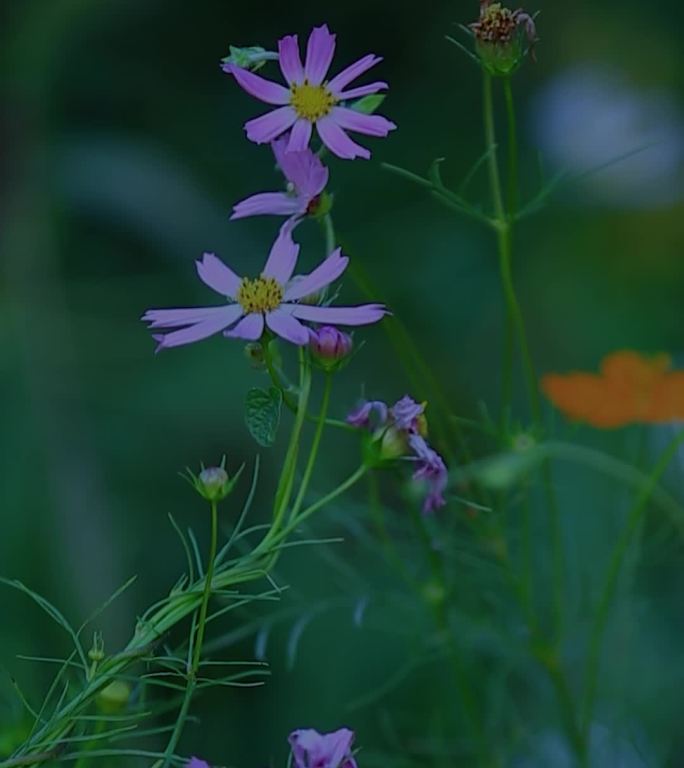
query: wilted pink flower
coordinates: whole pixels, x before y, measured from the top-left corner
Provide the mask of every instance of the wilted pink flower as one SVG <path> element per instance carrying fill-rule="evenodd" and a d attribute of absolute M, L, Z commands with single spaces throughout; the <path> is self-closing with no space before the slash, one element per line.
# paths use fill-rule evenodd
<path fill-rule="evenodd" d="M 369 54 L 346 68 L 330 80 L 326 78 L 335 50 L 335 36 L 325 25 L 313 29 L 308 40 L 305 63 L 302 64 L 297 35 L 286 36 L 279 41 L 279 64 L 288 87 L 272 82 L 233 64 L 224 65 L 224 71 L 232 74 L 243 89 L 260 100 L 278 108 L 246 123 L 245 128 L 249 139 L 259 144 L 269 142 L 291 129 L 288 141 L 287 151 L 301 151 L 308 147 L 314 124 L 322 142 L 337 156 L 345 159 L 370 158 L 370 151 L 352 141 L 346 130 L 384 138 L 396 125 L 380 115 L 369 115 L 338 105 L 344 101 L 375 93 L 388 87 L 385 82 L 374 82 L 369 85 L 348 89 L 349 84 L 380 61 L 380 57 Z"/>
<path fill-rule="evenodd" d="M 208 763 L 197 758 L 193 756 L 188 763 L 186 768 L 210 768 Z"/>
<path fill-rule="evenodd" d="M 142 318 L 153 329 L 180 329 L 153 336 L 159 343 L 158 350 L 195 342 L 220 332 L 227 337 L 255 341 L 260 339 L 266 327 L 281 338 L 301 346 L 309 344 L 309 329 L 300 321 L 355 326 L 376 323 L 388 312 L 383 305 L 373 304 L 351 307 L 317 306 L 299 303 L 300 299 L 317 292 L 339 278 L 346 268 L 349 260 L 337 249 L 310 274 L 292 279 L 300 247 L 291 239 L 292 222 L 287 222 L 281 229 L 261 274 L 255 278 L 240 278 L 212 253 L 205 253 L 197 265 L 198 275 L 205 284 L 229 300 L 226 305 L 183 309 L 153 309 L 146 312 Z"/>
<path fill-rule="evenodd" d="M 448 483 L 448 471 L 442 457 L 430 447 L 424 438 L 418 434 L 410 434 L 409 439 L 409 444 L 417 462 L 417 468 L 413 475 L 413 479 L 427 482 L 428 492 L 423 502 L 423 514 L 431 513 L 445 505 L 444 493 Z"/>
<path fill-rule="evenodd" d="M 427 425 L 424 413 L 426 404 L 417 403 L 409 396 L 404 396 L 390 408 L 383 401 L 366 401 L 347 416 L 347 422 L 353 426 L 369 429 L 373 432 L 373 440 L 377 441 L 380 462 L 406 456 L 417 465 L 412 479 L 425 482 L 428 490 L 423 502 L 423 513 L 428 514 L 445 505 L 444 493 L 448 483 L 448 470 L 442 457 L 430 447 L 425 438 Z"/>
<path fill-rule="evenodd" d="M 355 734 L 349 729 L 343 728 L 328 734 L 321 734 L 312 729 L 303 729 L 294 731 L 289 737 L 295 768 L 357 768 L 351 749 Z"/>
<path fill-rule="evenodd" d="M 320 196 L 327 184 L 329 175 L 328 169 L 324 166 L 319 157 L 307 147 L 303 151 L 287 152 L 288 138 L 275 139 L 271 144 L 278 166 L 287 180 L 287 191 L 261 193 L 251 196 L 235 205 L 231 219 L 236 219 L 258 215 L 285 215 L 298 219 L 309 213 L 314 213 Z"/>

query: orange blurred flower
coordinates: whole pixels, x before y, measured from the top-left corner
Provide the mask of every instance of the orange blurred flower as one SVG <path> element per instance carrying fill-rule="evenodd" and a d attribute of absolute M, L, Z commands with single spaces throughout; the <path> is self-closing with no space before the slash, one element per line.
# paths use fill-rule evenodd
<path fill-rule="evenodd" d="M 665 423 L 684 419 L 684 371 L 671 371 L 671 359 L 665 354 L 647 357 L 633 351 L 617 351 L 603 359 L 599 374 L 575 372 L 566 375 L 548 374 L 542 378 L 541 385 L 545 394 L 568 418 L 586 422 L 597 428 L 614 428 L 636 423 Z"/>

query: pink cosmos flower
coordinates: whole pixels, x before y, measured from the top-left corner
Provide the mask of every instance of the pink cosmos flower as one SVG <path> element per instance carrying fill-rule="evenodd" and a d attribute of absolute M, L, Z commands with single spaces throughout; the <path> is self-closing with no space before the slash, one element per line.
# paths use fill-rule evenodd
<path fill-rule="evenodd" d="M 210 768 L 208 763 L 197 758 L 193 756 L 187 764 L 186 768 Z"/>
<path fill-rule="evenodd" d="M 309 213 L 314 212 L 319 197 L 327 185 L 329 172 L 318 157 L 308 147 L 301 151 L 287 152 L 288 138 L 275 139 L 271 144 L 278 166 L 287 180 L 287 191 L 262 193 L 254 195 L 238 203 L 234 207 L 231 219 L 236 219 L 258 215 L 284 215 L 299 219 Z"/>
<path fill-rule="evenodd" d="M 431 513 L 447 504 L 444 496 L 448 483 L 448 470 L 442 457 L 430 447 L 424 436 L 427 430 L 424 403 L 418 403 L 408 396 L 404 396 L 391 407 L 381 401 L 365 401 L 347 416 L 347 422 L 353 426 L 370 430 L 373 434 L 373 440 L 378 442 L 380 459 L 384 461 L 406 456 L 416 465 L 412 479 L 426 483 L 427 489 L 422 508 L 424 514 Z"/>
<path fill-rule="evenodd" d="M 213 254 L 207 252 L 197 264 L 198 275 L 203 282 L 228 300 L 227 305 L 182 309 L 150 309 L 141 317 L 153 329 L 177 329 L 153 336 L 159 344 L 158 350 L 196 342 L 220 332 L 227 337 L 255 341 L 260 339 L 266 327 L 278 336 L 294 344 L 303 346 L 309 343 L 309 329 L 300 321 L 350 326 L 359 326 L 377 322 L 388 312 L 382 304 L 372 304 L 350 307 L 318 306 L 299 302 L 304 298 L 321 290 L 340 277 L 350 261 L 337 249 L 309 274 L 292 278 L 300 247 L 292 239 L 292 222 L 287 222 L 281 229 L 261 274 L 255 278 L 241 278 Z"/>
<path fill-rule="evenodd" d="M 355 734 L 349 729 L 343 728 L 328 734 L 321 734 L 312 729 L 302 729 L 294 731 L 289 737 L 295 768 L 357 768 L 357 764 L 353 756 L 351 749 Z"/>
<path fill-rule="evenodd" d="M 250 140 L 259 144 L 269 142 L 291 129 L 288 140 L 287 151 L 303 151 L 309 144 L 314 125 L 321 140 L 330 151 L 342 159 L 370 158 L 370 152 L 353 141 L 345 131 L 349 130 L 370 136 L 383 137 L 396 127 L 394 123 L 379 115 L 367 115 L 340 105 L 344 101 L 375 93 L 388 87 L 387 83 L 378 81 L 364 86 L 348 88 L 349 84 L 380 61 L 380 57 L 369 54 L 346 68 L 330 80 L 325 80 L 335 52 L 335 35 L 325 25 L 313 29 L 308 40 L 305 63 L 302 64 L 297 34 L 279 39 L 279 64 L 288 87 L 272 82 L 233 64 L 223 65 L 224 71 L 232 74 L 243 89 L 256 98 L 278 108 L 246 123 L 245 129 Z"/>

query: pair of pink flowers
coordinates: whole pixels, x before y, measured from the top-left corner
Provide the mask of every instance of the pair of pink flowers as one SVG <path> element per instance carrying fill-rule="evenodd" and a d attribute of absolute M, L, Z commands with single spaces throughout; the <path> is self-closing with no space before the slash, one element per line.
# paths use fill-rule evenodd
<path fill-rule="evenodd" d="M 373 93 L 387 87 L 386 83 L 378 82 L 352 89 L 345 89 L 349 83 L 379 61 L 379 57 L 369 55 L 353 64 L 329 82 L 325 80 L 334 53 L 335 36 L 324 26 L 313 30 L 309 39 L 305 64 L 301 63 L 296 35 L 279 40 L 280 66 L 290 89 L 267 81 L 246 69 L 230 64 L 224 66 L 248 92 L 269 103 L 281 105 L 279 109 L 247 124 L 247 136 L 258 143 L 270 141 L 278 165 L 287 182 L 286 191 L 258 193 L 234 206 L 233 219 L 256 215 L 282 215 L 288 217 L 272 247 L 264 268 L 257 277 L 239 277 L 213 253 L 205 253 L 196 265 L 199 279 L 227 301 L 221 306 L 148 310 L 142 318 L 155 332 L 154 337 L 160 349 L 193 343 L 218 333 L 230 338 L 258 341 L 266 330 L 298 346 L 308 345 L 317 333 L 308 324 L 359 326 L 378 322 L 386 313 L 385 307 L 379 304 L 337 308 L 320 302 L 325 290 L 343 274 L 349 262 L 338 247 L 315 269 L 307 275 L 293 275 L 300 248 L 291 235 L 302 217 L 315 211 L 329 179 L 328 169 L 308 147 L 314 124 L 322 141 L 336 155 L 346 158 L 370 156 L 368 151 L 357 145 L 346 135 L 344 128 L 382 137 L 396 126 L 380 116 L 362 114 L 340 104 L 346 100 Z"/>

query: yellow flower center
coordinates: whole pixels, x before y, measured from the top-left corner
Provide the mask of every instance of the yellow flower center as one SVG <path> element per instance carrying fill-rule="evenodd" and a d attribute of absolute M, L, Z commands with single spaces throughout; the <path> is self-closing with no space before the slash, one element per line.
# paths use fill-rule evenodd
<path fill-rule="evenodd" d="M 291 87 L 291 104 L 299 117 L 313 122 L 325 116 L 329 113 L 336 102 L 335 98 L 325 85 L 312 85 L 306 79 L 301 85 L 293 84 Z"/>
<path fill-rule="evenodd" d="M 237 300 L 244 310 L 245 314 L 269 312 L 279 307 L 283 298 L 283 288 L 274 278 L 261 276 L 253 279 L 243 278 L 237 294 Z"/>

